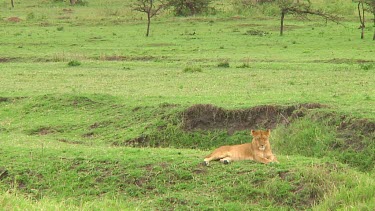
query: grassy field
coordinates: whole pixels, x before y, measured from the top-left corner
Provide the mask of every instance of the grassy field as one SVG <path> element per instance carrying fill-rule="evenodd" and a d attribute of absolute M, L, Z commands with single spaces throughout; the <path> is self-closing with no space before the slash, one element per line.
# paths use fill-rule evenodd
<path fill-rule="evenodd" d="M 279 37 L 278 14 L 238 13 L 225 1 L 214 1 L 213 5 L 217 10 L 215 15 L 187 17 L 174 17 L 170 10 L 151 20 L 151 37 L 145 37 L 146 16 L 129 9 L 130 2 L 117 0 L 108 5 L 105 1 L 90 0 L 86 6 L 69 6 L 66 2 L 40 1 L 16 1 L 15 8 L 10 8 L 9 1 L 0 1 L 0 209 L 11 210 L 287 210 L 373 210 L 375 206 L 375 132 L 375 77 L 375 42 L 371 40 L 374 29 L 368 23 L 365 40 L 361 40 L 355 13 L 356 5 L 343 0 L 341 10 L 349 11 L 340 25 L 312 17 L 310 21 L 287 16 L 285 36 Z M 272 131 L 271 143 L 280 163 L 267 165 L 246 161 L 224 165 L 214 162 L 209 168 L 201 165 L 203 158 L 214 148 L 222 145 L 243 143 L 251 140 L 249 132 L 235 125 L 242 123 L 252 129 L 270 127 Z M 187 121 L 203 122 L 215 117 L 219 110 L 226 118 L 208 122 L 209 127 L 188 129 Z M 251 124 L 245 115 L 257 111 L 258 120 Z M 192 111 L 197 119 L 188 119 L 187 111 Z M 194 110 L 196 104 L 213 104 Z M 318 105 L 313 108 L 299 105 Z"/>

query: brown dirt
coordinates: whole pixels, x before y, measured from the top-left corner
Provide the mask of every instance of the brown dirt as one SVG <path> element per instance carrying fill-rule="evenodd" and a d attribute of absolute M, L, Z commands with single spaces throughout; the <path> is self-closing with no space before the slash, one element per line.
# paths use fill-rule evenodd
<path fill-rule="evenodd" d="M 18 17 L 10 17 L 6 19 L 10 22 L 19 22 L 23 20 Z"/>
<path fill-rule="evenodd" d="M 33 133 L 36 134 L 41 135 L 45 135 L 52 134 L 58 132 L 57 130 L 51 127 L 43 127 L 38 129 Z"/>
<path fill-rule="evenodd" d="M 339 145 L 331 146 L 334 148 L 346 149 L 350 148 L 358 152 L 362 151 L 369 144 L 364 142 L 364 138 L 366 137 L 373 140 L 375 139 L 375 122 L 371 122 L 370 120 L 366 119 L 350 119 L 343 117 L 342 121 L 337 128 L 338 139 L 339 138 L 345 140 Z"/>
<path fill-rule="evenodd" d="M 8 170 L 6 168 L 2 167 L 0 167 L 0 182 L 2 180 L 8 176 Z"/>
<path fill-rule="evenodd" d="M 66 13 L 72 13 L 73 11 L 73 10 L 69 8 L 69 9 L 64 8 L 62 11 Z"/>
<path fill-rule="evenodd" d="M 8 102 L 10 99 L 6 97 L 0 97 L 0 103 L 3 102 Z"/>
<path fill-rule="evenodd" d="M 126 56 L 118 55 L 114 55 L 112 56 L 102 56 L 98 59 L 100 60 L 107 61 L 151 61 L 157 59 L 156 57 L 150 56 Z"/>
<path fill-rule="evenodd" d="M 370 63 L 374 62 L 373 60 L 369 60 L 355 59 L 336 58 L 332 58 L 334 59 L 322 60 L 315 60 L 312 62 L 321 63 L 325 63 L 342 64 L 348 63 L 353 64 L 357 64 Z"/>
<path fill-rule="evenodd" d="M 229 134 L 233 134 L 236 131 L 242 130 L 263 128 L 274 129 L 280 124 L 289 124 L 291 118 L 304 115 L 304 112 L 299 112 L 304 109 L 312 109 L 325 107 L 323 104 L 311 103 L 309 104 L 302 104 L 291 106 L 280 106 L 270 105 L 258 106 L 248 109 L 228 110 L 208 104 L 200 104 L 194 105 L 187 109 L 183 114 L 183 129 L 187 131 L 204 130 L 209 130 L 222 129 L 227 130 Z"/>
<path fill-rule="evenodd" d="M 83 144 L 81 142 L 77 141 L 73 141 L 65 139 L 58 139 L 59 142 L 67 143 L 72 144 Z"/>
<path fill-rule="evenodd" d="M 14 58 L 0 57 L 0 63 L 4 63 L 13 61 L 14 60 L 16 59 Z"/>
<path fill-rule="evenodd" d="M 84 134 L 81 136 L 84 138 L 94 138 L 95 137 L 95 133 L 93 132 L 89 132 Z"/>
<path fill-rule="evenodd" d="M 150 138 L 148 136 L 143 135 L 141 136 L 130 140 L 114 142 L 111 144 L 114 146 L 126 146 L 139 147 L 146 146 L 148 142 L 149 144 Z"/>

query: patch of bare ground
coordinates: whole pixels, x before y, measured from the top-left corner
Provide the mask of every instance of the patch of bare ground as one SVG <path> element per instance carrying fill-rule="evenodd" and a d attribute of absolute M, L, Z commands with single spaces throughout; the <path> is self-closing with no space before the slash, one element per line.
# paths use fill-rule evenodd
<path fill-rule="evenodd" d="M 82 143 L 78 141 L 74 141 L 65 139 L 60 139 L 57 141 L 70 144 L 82 144 Z"/>
<path fill-rule="evenodd" d="M 15 60 L 16 60 L 16 58 L 2 57 L 0 57 L 0 63 L 4 63 L 11 62 Z"/>
<path fill-rule="evenodd" d="M 61 10 L 64 12 L 67 13 L 73 13 L 73 10 L 69 8 L 65 8 Z"/>
<path fill-rule="evenodd" d="M 304 115 L 304 112 L 297 112 L 303 109 L 312 109 L 321 108 L 327 106 L 316 103 L 310 103 L 308 104 L 303 104 L 288 106 L 264 105 L 246 109 L 230 110 L 225 109 L 209 104 L 200 104 L 194 105 L 187 109 L 183 114 L 183 128 L 185 131 L 206 130 L 213 130 L 218 129 L 227 130 L 229 134 L 233 134 L 235 131 L 251 129 L 266 128 L 272 129 L 277 127 L 278 124 L 289 124 L 291 118 L 293 118 Z"/>
<path fill-rule="evenodd" d="M 105 56 L 100 56 L 99 60 L 106 61 L 149 61 L 157 59 L 155 58 L 157 57 L 149 56 L 130 56 L 114 55 L 110 56 L 104 55 Z"/>
<path fill-rule="evenodd" d="M 6 168 L 2 167 L 0 167 L 0 182 L 2 180 L 8 176 L 8 170 Z"/>
<path fill-rule="evenodd" d="M 0 97 L 0 104 L 2 102 L 6 102 L 10 101 L 10 98 L 4 97 Z"/>
<path fill-rule="evenodd" d="M 22 19 L 18 17 L 11 17 L 7 18 L 7 21 L 12 22 L 18 22 L 22 21 Z"/>
<path fill-rule="evenodd" d="M 142 136 L 129 140 L 125 141 L 113 142 L 112 145 L 115 146 L 126 146 L 139 147 L 146 146 L 148 142 L 149 144 L 150 138 L 148 136 L 142 135 Z"/>
<path fill-rule="evenodd" d="M 348 63 L 351 64 L 359 64 L 370 63 L 374 62 L 374 60 L 370 60 L 354 59 L 338 58 L 332 58 L 334 59 L 322 60 L 315 60 L 312 62 L 321 63 L 327 63 L 340 64 L 344 64 Z"/>
<path fill-rule="evenodd" d="M 337 137 L 343 141 L 334 143 L 331 147 L 335 149 L 347 150 L 349 148 L 357 152 L 361 152 L 370 144 L 365 141 L 366 139 L 371 141 L 375 141 L 375 122 L 371 121 L 368 119 L 358 119 L 350 118 L 343 116 L 341 122 L 337 126 Z"/>
<path fill-rule="evenodd" d="M 375 140 L 375 122 L 369 119 L 358 119 L 348 116 L 341 116 L 335 112 L 317 111 L 315 109 L 325 108 L 329 106 L 317 103 L 307 103 L 287 106 L 273 105 L 265 105 L 242 109 L 230 110 L 222 108 L 209 104 L 198 104 L 190 107 L 183 111 L 181 116 L 182 120 L 181 129 L 186 132 L 224 130 L 229 136 L 238 131 L 253 129 L 274 129 L 281 125 L 288 125 L 299 118 L 307 116 L 313 121 L 319 121 L 326 122 L 328 125 L 336 127 L 337 137 L 339 141 L 333 143 L 331 147 L 334 150 L 345 150 L 350 149 L 359 152 L 365 149 L 369 144 L 369 140 Z M 143 135 L 129 140 L 114 142 L 113 146 L 130 146 L 137 147 L 148 146 L 152 138 L 147 135 Z M 161 134 L 166 127 L 159 127 L 157 132 Z M 159 146 L 157 143 L 155 146 Z"/>
<path fill-rule="evenodd" d="M 32 133 L 29 134 L 34 135 L 38 135 L 45 136 L 43 135 L 53 134 L 58 132 L 58 129 L 51 127 L 41 127 L 39 128 L 38 128 L 30 132 Z"/>

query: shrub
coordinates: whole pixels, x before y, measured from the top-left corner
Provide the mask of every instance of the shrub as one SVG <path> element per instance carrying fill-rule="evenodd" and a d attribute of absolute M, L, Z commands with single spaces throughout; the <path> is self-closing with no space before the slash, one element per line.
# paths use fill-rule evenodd
<path fill-rule="evenodd" d="M 185 68 L 184 68 L 183 72 L 187 73 L 202 72 L 202 69 L 199 67 L 187 67 Z"/>
<path fill-rule="evenodd" d="M 175 15 L 180 16 L 190 16 L 194 15 L 207 13 L 210 9 L 209 5 L 212 0 L 169 0 L 169 6 L 173 7 L 174 9 Z"/>
<path fill-rule="evenodd" d="M 222 61 L 224 62 L 220 62 L 218 65 L 218 67 L 225 68 L 229 68 L 230 66 L 229 62 L 227 61 Z"/>
<path fill-rule="evenodd" d="M 368 70 L 375 69 L 375 63 L 362 63 L 358 65 L 360 66 L 359 67 L 363 70 Z"/>
<path fill-rule="evenodd" d="M 80 66 L 81 64 L 81 62 L 74 60 L 73 60 L 69 62 L 68 65 L 68 66 L 72 67 L 76 66 Z"/>
<path fill-rule="evenodd" d="M 253 14 L 262 15 L 268 15 L 272 16 L 278 14 L 279 14 L 279 9 L 275 3 L 274 4 L 275 0 L 233 0 L 233 7 L 236 12 L 242 14 L 250 14 L 255 15 Z"/>

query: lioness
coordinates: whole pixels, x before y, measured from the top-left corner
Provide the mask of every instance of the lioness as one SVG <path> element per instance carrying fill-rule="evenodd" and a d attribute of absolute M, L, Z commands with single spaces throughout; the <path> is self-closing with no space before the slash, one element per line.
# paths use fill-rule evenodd
<path fill-rule="evenodd" d="M 219 160 L 225 164 L 230 164 L 228 163 L 232 161 L 245 160 L 254 160 L 266 164 L 272 162 L 278 162 L 276 157 L 273 155 L 269 141 L 270 129 L 265 131 L 259 130 L 257 131 L 251 130 L 251 132 L 253 139 L 251 143 L 249 143 L 238 145 L 226 146 L 222 146 L 216 149 L 209 155 L 205 157 L 204 162 L 205 165 L 208 166 L 211 160 Z"/>

